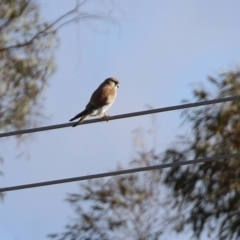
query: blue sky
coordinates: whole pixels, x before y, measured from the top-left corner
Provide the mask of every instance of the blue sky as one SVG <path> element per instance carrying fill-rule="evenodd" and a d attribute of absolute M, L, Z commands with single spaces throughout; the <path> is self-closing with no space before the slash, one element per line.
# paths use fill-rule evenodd
<path fill-rule="evenodd" d="M 184 99 L 191 99 L 191 88 L 206 80 L 207 75 L 215 76 L 220 72 L 237 67 L 240 59 L 240 17 L 239 13 L 240 2 L 236 0 L 229 1 L 217 0 L 206 1 L 192 0 L 167 1 L 157 0 L 148 1 L 126 0 L 117 1 L 115 6 L 106 0 L 104 4 L 95 1 L 88 7 L 88 11 L 101 11 L 106 13 L 112 9 L 112 15 L 117 17 L 119 21 L 118 25 L 96 22 L 92 22 L 90 26 L 84 23 L 68 26 L 59 31 L 60 44 L 56 52 L 57 71 L 49 80 L 49 85 L 45 92 L 44 112 L 49 118 L 42 121 L 42 125 L 64 123 L 84 108 L 91 94 L 104 79 L 110 76 L 116 77 L 121 81 L 117 98 L 114 104 L 107 112 L 111 115 L 120 114 L 147 109 L 147 105 L 157 108 L 178 104 Z M 115 169 L 118 163 L 126 167 L 132 156 L 132 133 L 136 128 L 151 129 L 151 116 L 143 116 L 104 123 L 100 123 L 32 134 L 19 147 L 13 138 L 1 140 L 1 150 L 4 154 L 5 162 L 0 166 L 4 174 L 0 183 L 1 187 L 72 177 L 103 172 Z M 64 200 L 66 193 L 78 191 L 78 183 L 66 184 L 11 192 L 7 193 L 4 202 L 0 204 L 0 239 L 9 240 L 46 239 L 47 234 L 61 231 L 72 215 L 72 211 Z M 176 134 L 182 132 L 180 112 L 169 112 L 156 115 L 158 129 L 157 136 L 157 146 L 160 151 L 171 145 Z M 74 0 L 38 1 L 42 7 L 42 14 L 45 19 L 52 20 L 74 6 Z M 27 153 L 21 157 L 16 156 L 21 152 Z M 181 238 L 186 240 L 186 234 Z M 202 239 L 208 239 L 205 235 Z"/>

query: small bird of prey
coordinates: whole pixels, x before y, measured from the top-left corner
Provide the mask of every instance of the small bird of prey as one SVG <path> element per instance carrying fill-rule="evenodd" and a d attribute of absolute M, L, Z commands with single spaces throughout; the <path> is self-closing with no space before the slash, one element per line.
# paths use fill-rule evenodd
<path fill-rule="evenodd" d="M 80 118 L 79 121 L 73 124 L 72 127 L 74 127 L 82 123 L 86 118 L 90 116 L 94 116 L 98 115 L 99 119 L 106 119 L 109 117 L 106 113 L 107 109 L 109 109 L 114 102 L 116 98 L 117 93 L 117 89 L 119 86 L 119 82 L 116 78 L 110 77 L 105 80 L 93 93 L 88 104 L 86 106 L 85 110 L 84 110 L 71 119 L 69 120 L 72 121 L 79 118 Z M 102 117 L 101 114 L 102 114 L 106 115 Z"/>

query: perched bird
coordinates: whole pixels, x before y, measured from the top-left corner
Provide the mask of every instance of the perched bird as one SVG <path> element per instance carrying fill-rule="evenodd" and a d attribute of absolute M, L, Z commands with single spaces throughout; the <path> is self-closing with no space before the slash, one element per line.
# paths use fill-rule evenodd
<path fill-rule="evenodd" d="M 90 116 L 94 116 L 99 115 L 97 116 L 101 119 L 106 119 L 108 116 L 106 114 L 107 109 L 111 107 L 111 106 L 114 102 L 117 94 L 117 89 L 119 86 L 119 82 L 116 78 L 110 77 L 105 80 L 93 93 L 88 104 L 86 106 L 85 110 L 84 110 L 71 119 L 69 120 L 72 121 L 79 118 L 80 118 L 79 121 L 73 124 L 72 127 L 74 127 L 82 123 L 86 118 Z M 104 113 L 105 117 L 101 117 L 101 113 L 102 114 Z"/>

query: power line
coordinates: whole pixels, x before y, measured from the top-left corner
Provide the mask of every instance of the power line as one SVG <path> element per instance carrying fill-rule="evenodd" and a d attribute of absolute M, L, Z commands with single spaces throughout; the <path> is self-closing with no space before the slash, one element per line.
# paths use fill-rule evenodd
<path fill-rule="evenodd" d="M 35 183 L 22 185 L 0 188 L 0 192 L 4 192 L 18 190 L 31 188 L 47 186 L 51 185 L 67 183 L 72 182 L 81 181 L 100 178 L 114 176 L 119 175 L 128 174 L 145 171 L 153 170 L 157 170 L 166 168 L 175 167 L 186 165 L 201 163 L 216 161 L 218 160 L 232 158 L 236 157 L 240 157 L 240 151 L 239 153 L 222 155 L 205 158 L 198 159 L 179 162 L 175 162 L 166 164 L 156 165 L 152 166 L 135 168 L 123 170 L 109 172 L 97 174 L 83 176 L 64 179 L 55 180 L 42 182 Z"/>
<path fill-rule="evenodd" d="M 125 114 L 117 115 L 109 117 L 109 121 L 112 120 L 134 117 L 144 115 L 171 111 L 189 108 L 196 107 L 213 104 L 231 101 L 240 99 L 240 96 L 233 96 L 231 97 L 223 98 L 204 101 L 193 103 L 184 104 L 161 108 L 154 109 L 143 111 L 129 113 Z M 53 125 L 42 127 L 35 128 L 15 131 L 3 133 L 0 134 L 0 138 L 6 137 L 31 133 L 44 131 L 63 128 L 72 126 L 75 123 L 64 123 L 66 124 L 61 124 Z M 88 120 L 81 123 L 81 125 L 90 124 L 102 121 L 98 119 L 91 119 L 93 120 Z"/>

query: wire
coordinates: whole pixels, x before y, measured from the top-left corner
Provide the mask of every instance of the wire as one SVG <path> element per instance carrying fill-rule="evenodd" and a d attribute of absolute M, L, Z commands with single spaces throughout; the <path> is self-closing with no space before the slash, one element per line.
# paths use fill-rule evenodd
<path fill-rule="evenodd" d="M 47 186 L 51 185 L 67 183 L 72 182 L 81 181 L 100 178 L 113 176 L 127 174 L 145 171 L 162 169 L 166 168 L 184 166 L 182 165 L 187 165 L 201 163 L 216 161 L 218 160 L 232 158 L 236 157 L 240 157 L 240 151 L 239 153 L 222 155 L 205 158 L 198 159 L 179 162 L 175 162 L 166 164 L 156 165 L 152 166 L 135 168 L 123 170 L 109 172 L 97 174 L 83 176 L 64 179 L 55 180 L 42 182 L 35 183 L 22 185 L 0 188 L 0 192 L 4 192 L 18 190 L 31 188 Z"/>
<path fill-rule="evenodd" d="M 109 117 L 109 121 L 112 120 L 134 117 L 144 115 L 157 113 L 171 111 L 201 106 L 206 105 L 214 104 L 218 103 L 231 101 L 235 100 L 240 99 L 240 96 L 234 96 L 230 97 L 224 98 L 204 101 L 193 103 L 184 104 L 161 108 L 154 109 L 143 111 L 129 113 L 125 114 L 117 115 Z M 29 129 L 13 131 L 11 132 L 2 133 L 0 134 L 0 138 L 6 137 L 31 133 L 50 130 L 63 128 L 72 126 L 75 123 L 64 123 L 66 124 L 61 124 L 48 126 Z M 81 124 L 81 125 L 90 124 L 102 121 L 98 119 L 92 119 L 94 120 L 89 120 L 82 123 Z"/>

